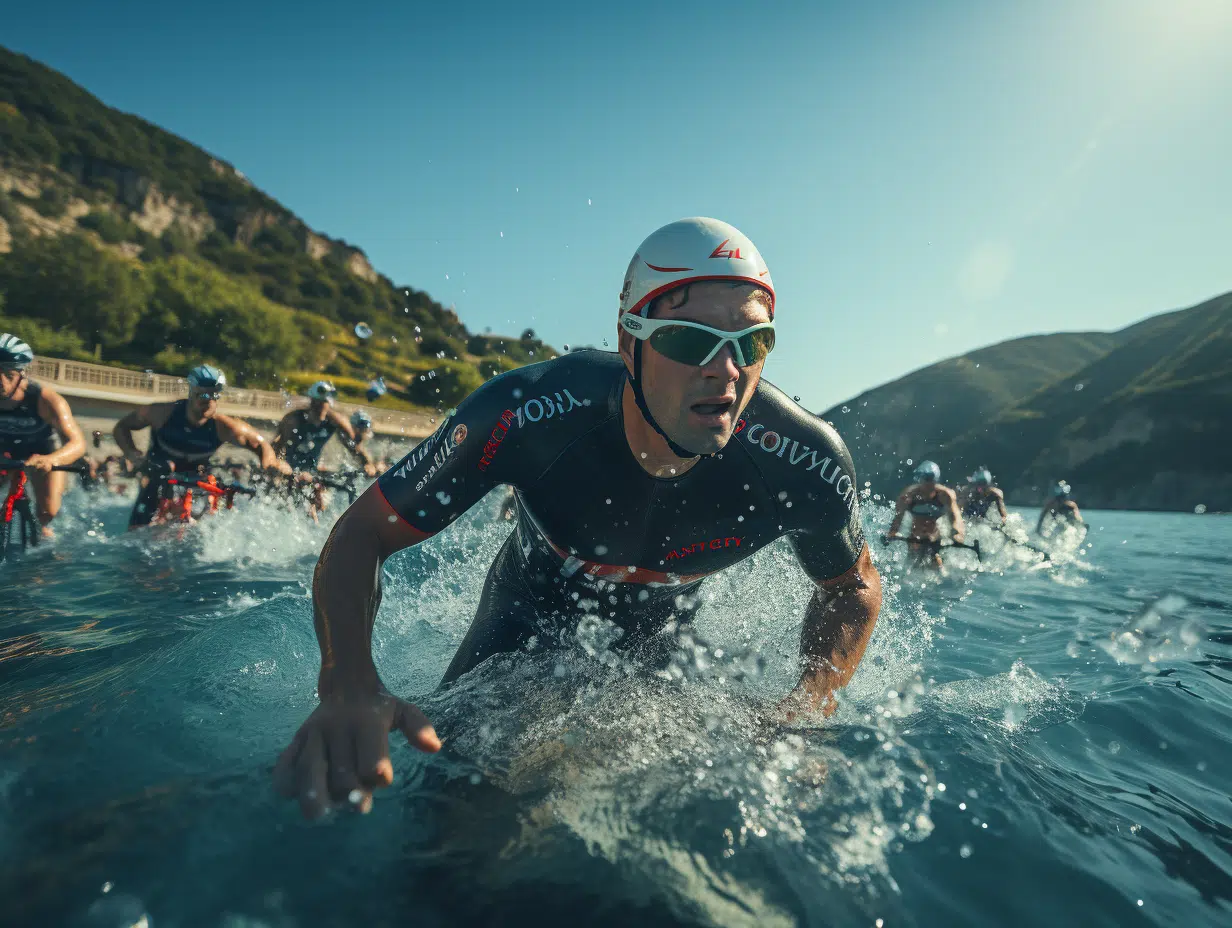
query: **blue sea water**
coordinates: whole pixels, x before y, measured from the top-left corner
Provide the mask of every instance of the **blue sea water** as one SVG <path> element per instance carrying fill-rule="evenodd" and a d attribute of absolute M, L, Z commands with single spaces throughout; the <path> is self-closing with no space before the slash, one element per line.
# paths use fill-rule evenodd
<path fill-rule="evenodd" d="M 774 547 L 709 582 L 697 627 L 680 632 L 666 673 L 628 663 L 601 622 L 582 624 L 573 650 L 494 658 L 446 693 L 433 692 L 476 606 L 485 567 L 509 530 L 492 498 L 444 534 L 391 560 L 373 647 L 388 687 L 419 702 L 447 744 L 434 758 L 395 743 L 396 781 L 367 816 L 340 815 L 309 825 L 269 787 L 271 763 L 312 708 L 318 659 L 307 583 L 328 526 L 260 502 L 180 530 L 126 534 L 127 498 L 70 496 L 56 542 L 0 567 L 0 919 L 4 924 L 208 926 L 406 925 L 1212 925 L 1232 923 L 1232 519 L 1210 516 L 1091 512 L 1089 537 L 1058 539 L 1051 561 L 984 532 L 985 561 L 950 551 L 946 577 L 904 575 L 898 549 L 874 546 L 886 579 L 886 603 L 868 654 L 834 719 L 782 729 L 767 712 L 789 689 L 807 583 L 784 548 Z M 870 538 L 886 526 L 888 512 L 868 508 Z"/>

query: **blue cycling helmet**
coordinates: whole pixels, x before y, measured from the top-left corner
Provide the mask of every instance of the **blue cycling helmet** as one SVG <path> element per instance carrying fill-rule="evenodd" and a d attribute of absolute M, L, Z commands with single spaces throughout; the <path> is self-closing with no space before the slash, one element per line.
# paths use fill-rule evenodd
<path fill-rule="evenodd" d="M 227 383 L 225 375 L 220 369 L 210 365 L 203 364 L 194 368 L 187 374 L 186 379 L 189 386 L 193 388 L 201 388 L 217 392 L 221 392 Z"/>
<path fill-rule="evenodd" d="M 941 477 L 941 468 L 934 462 L 926 460 L 920 463 L 914 470 L 914 474 L 917 480 L 924 481 L 939 481 Z"/>
<path fill-rule="evenodd" d="M 34 361 L 34 354 L 30 346 L 17 336 L 4 332 L 0 337 L 0 370 L 23 370 Z"/>
<path fill-rule="evenodd" d="M 969 478 L 969 483 L 977 485 L 990 486 L 993 482 L 991 473 L 986 467 L 982 467 L 975 470 Z"/>
<path fill-rule="evenodd" d="M 372 419 L 364 410 L 357 410 L 351 414 L 350 420 L 351 424 L 354 428 L 364 429 L 368 429 L 372 427 Z"/>

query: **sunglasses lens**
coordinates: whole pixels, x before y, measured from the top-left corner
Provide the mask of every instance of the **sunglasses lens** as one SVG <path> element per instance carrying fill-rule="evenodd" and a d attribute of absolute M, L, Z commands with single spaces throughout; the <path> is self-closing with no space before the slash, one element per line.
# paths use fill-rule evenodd
<path fill-rule="evenodd" d="M 773 349 L 775 344 L 775 329 L 762 329 L 743 336 L 738 340 L 746 362 L 746 366 L 751 366 L 764 360 Z"/>
<path fill-rule="evenodd" d="M 659 353 L 676 362 L 696 366 L 701 365 L 720 339 L 716 336 L 703 330 L 690 327 L 673 325 L 660 328 L 650 336 L 649 341 Z"/>

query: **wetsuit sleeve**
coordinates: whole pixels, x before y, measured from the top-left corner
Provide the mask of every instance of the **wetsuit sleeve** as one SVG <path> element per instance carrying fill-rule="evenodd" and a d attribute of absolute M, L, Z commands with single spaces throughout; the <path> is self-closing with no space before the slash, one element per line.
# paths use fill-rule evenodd
<path fill-rule="evenodd" d="M 854 466 L 848 449 L 836 431 L 817 419 L 814 440 L 831 463 L 809 474 L 810 479 L 797 486 L 787 495 L 792 507 L 779 510 L 792 526 L 787 535 L 802 567 L 814 582 L 822 583 L 838 578 L 854 567 L 866 545 L 860 521 L 859 497 Z"/>
<path fill-rule="evenodd" d="M 511 427 L 515 420 L 513 395 L 518 392 L 518 371 L 514 371 L 489 381 L 466 398 L 439 428 L 378 479 L 378 487 L 393 509 L 414 528 L 429 534 L 438 532 L 477 503 L 492 487 L 501 484 L 519 485 L 519 466 L 528 464 L 519 457 L 518 429 Z"/>

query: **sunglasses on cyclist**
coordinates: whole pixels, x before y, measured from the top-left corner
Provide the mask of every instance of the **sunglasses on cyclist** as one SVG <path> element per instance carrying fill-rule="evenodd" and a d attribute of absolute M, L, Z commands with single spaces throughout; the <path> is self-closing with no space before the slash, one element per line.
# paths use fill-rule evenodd
<path fill-rule="evenodd" d="M 774 322 L 761 323 L 738 331 L 723 330 L 686 320 L 656 319 L 642 318 L 632 313 L 626 313 L 620 317 L 620 327 L 638 340 L 647 341 L 662 355 L 679 363 L 695 366 L 703 366 L 711 361 L 726 345 L 730 345 L 737 364 L 741 368 L 749 367 L 765 359 L 775 345 Z"/>

